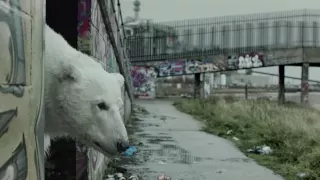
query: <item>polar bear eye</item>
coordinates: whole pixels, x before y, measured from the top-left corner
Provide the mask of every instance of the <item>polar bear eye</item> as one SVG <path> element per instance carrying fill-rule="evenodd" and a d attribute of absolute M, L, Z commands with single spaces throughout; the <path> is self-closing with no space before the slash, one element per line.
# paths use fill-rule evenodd
<path fill-rule="evenodd" d="M 108 110 L 109 109 L 107 105 L 105 104 L 107 103 L 102 102 L 98 104 L 97 105 L 100 110 Z"/>

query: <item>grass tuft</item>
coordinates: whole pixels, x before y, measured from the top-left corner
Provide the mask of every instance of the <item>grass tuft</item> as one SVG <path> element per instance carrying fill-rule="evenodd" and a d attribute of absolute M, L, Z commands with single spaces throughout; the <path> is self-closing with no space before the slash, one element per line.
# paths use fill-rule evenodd
<path fill-rule="evenodd" d="M 241 150 L 245 152 L 249 148 L 261 145 L 268 145 L 275 151 L 270 155 L 260 155 L 248 154 L 248 156 L 254 159 L 260 164 L 265 166 L 273 170 L 288 180 L 297 180 L 296 173 L 307 173 L 308 175 L 305 180 L 320 180 L 320 112 L 316 110 L 303 108 L 298 105 L 290 103 L 283 105 L 279 105 L 266 99 L 252 100 L 238 100 L 231 96 L 220 98 L 214 97 L 205 100 L 195 99 L 188 99 L 175 102 L 174 105 L 181 111 L 190 114 L 194 116 L 205 124 L 204 131 L 227 138 L 236 137 L 240 139 L 237 144 Z M 232 130 L 232 134 L 227 134 L 228 130 Z"/>

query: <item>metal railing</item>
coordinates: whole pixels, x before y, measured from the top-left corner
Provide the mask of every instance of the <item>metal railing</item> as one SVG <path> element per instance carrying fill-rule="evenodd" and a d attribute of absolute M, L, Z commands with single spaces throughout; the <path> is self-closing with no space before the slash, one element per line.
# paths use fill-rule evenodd
<path fill-rule="evenodd" d="M 320 10 L 300 10 L 242 15 L 218 17 L 167 22 L 142 24 L 133 27 L 134 35 L 127 38 L 127 45 L 130 50 L 129 55 L 131 62 L 159 61 L 182 58 L 197 57 L 226 54 L 236 54 L 277 49 L 320 47 Z"/>

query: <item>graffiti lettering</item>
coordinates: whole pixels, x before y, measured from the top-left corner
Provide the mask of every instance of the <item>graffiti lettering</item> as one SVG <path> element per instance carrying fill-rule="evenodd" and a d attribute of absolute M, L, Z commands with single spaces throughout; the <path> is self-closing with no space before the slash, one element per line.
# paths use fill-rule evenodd
<path fill-rule="evenodd" d="M 263 55 L 261 54 L 255 53 L 251 53 L 249 54 L 245 54 L 238 56 L 240 57 L 232 56 L 228 56 L 228 69 L 240 69 L 247 68 L 260 67 L 264 66 Z"/>
<path fill-rule="evenodd" d="M 155 82 L 156 78 L 150 75 L 149 71 L 152 71 L 152 75 L 157 73 L 157 77 L 177 76 L 193 74 L 198 73 L 207 73 L 224 71 L 229 70 L 235 70 L 239 69 L 260 67 L 264 66 L 264 58 L 263 54 L 257 53 L 249 53 L 247 54 L 243 54 L 239 56 L 229 56 L 226 58 L 219 56 L 206 58 L 206 60 L 191 60 L 193 59 L 174 60 L 154 63 L 154 64 L 147 67 L 141 66 L 136 66 L 132 68 L 131 74 L 133 81 L 133 85 L 135 89 L 135 93 L 141 96 L 151 97 L 154 92 Z M 210 90 L 210 86 L 208 86 L 205 90 L 208 96 Z"/>
<path fill-rule="evenodd" d="M 179 60 L 178 61 L 172 62 L 163 62 L 159 63 L 159 75 L 162 76 L 178 75 L 182 75 L 184 73 L 184 69 L 183 71 L 184 66 L 183 61 Z"/>

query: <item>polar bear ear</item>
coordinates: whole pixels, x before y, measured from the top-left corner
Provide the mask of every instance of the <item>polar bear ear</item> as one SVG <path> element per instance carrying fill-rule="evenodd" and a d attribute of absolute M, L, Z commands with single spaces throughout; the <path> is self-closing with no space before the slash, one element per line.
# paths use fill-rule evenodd
<path fill-rule="evenodd" d="M 62 64 L 62 70 L 58 77 L 58 78 L 60 82 L 67 81 L 76 81 L 78 77 L 77 69 L 74 66 L 70 65 Z"/>
<path fill-rule="evenodd" d="M 119 84 L 120 84 L 121 88 L 124 84 L 124 80 L 125 82 L 123 75 L 122 75 L 119 73 L 110 73 L 110 75 L 114 76 Z"/>

